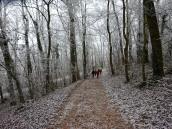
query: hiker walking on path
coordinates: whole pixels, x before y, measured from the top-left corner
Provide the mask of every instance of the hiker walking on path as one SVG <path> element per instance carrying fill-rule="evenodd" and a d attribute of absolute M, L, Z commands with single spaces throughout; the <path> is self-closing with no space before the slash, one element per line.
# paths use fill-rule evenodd
<path fill-rule="evenodd" d="M 92 78 L 94 78 L 95 74 L 96 74 L 94 70 L 92 70 Z"/>
<path fill-rule="evenodd" d="M 102 71 L 101 67 L 100 69 L 99 67 L 98 71 L 101 76 Z"/>
<path fill-rule="evenodd" d="M 98 79 L 99 77 L 99 70 L 96 70 L 96 75 Z"/>

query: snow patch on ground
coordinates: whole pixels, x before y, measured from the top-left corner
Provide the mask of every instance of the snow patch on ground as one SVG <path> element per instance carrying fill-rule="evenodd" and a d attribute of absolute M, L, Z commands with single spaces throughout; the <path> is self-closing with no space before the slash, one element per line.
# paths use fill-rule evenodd
<path fill-rule="evenodd" d="M 60 107 L 68 96 L 69 96 L 72 90 L 76 88 L 77 83 L 75 83 L 70 86 L 63 89 L 58 89 L 54 92 L 34 102 L 30 102 L 20 106 L 10 107 L 1 111 L 0 112 L 0 129 L 43 129 L 47 127 L 49 125 L 50 121 L 54 119 L 54 116 L 58 115 L 57 113 L 60 108 Z"/>
<path fill-rule="evenodd" d="M 104 85 L 108 95 L 114 105 L 119 107 L 124 119 L 129 120 L 133 125 L 135 129 L 172 129 L 172 77 L 170 76 L 158 81 L 157 83 L 152 86 L 150 85 L 145 88 L 139 89 L 141 88 L 136 87 L 135 84 L 126 84 L 123 82 L 125 78 L 121 76 L 113 77 L 113 78 L 106 76 L 108 77 L 103 78 L 102 81 Z"/>

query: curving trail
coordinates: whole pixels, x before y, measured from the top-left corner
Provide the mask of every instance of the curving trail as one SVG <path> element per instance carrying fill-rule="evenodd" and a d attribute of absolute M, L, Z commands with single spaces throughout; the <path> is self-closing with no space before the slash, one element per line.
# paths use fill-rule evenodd
<path fill-rule="evenodd" d="M 115 108 L 110 105 L 108 97 L 107 98 L 105 90 L 103 87 L 101 82 L 97 79 L 92 79 L 90 80 L 85 80 L 81 85 L 76 88 L 68 99 L 64 106 L 59 112 L 60 115 L 56 117 L 56 120 L 52 122 L 51 126 L 47 129 L 132 129 L 132 126 L 128 123 L 125 122 L 122 118 L 119 111 Z"/>

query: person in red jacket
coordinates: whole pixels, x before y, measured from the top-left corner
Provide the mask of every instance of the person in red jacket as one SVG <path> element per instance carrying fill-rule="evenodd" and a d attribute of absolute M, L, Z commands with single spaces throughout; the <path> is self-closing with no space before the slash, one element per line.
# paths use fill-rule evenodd
<path fill-rule="evenodd" d="M 98 71 L 101 76 L 102 71 L 103 70 L 99 68 Z"/>
<path fill-rule="evenodd" d="M 96 75 L 98 79 L 99 77 L 99 70 L 96 70 Z"/>

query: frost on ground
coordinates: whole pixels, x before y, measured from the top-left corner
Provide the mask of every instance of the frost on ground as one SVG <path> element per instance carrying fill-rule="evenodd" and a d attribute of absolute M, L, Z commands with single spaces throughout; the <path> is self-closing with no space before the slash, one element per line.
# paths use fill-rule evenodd
<path fill-rule="evenodd" d="M 56 115 L 58 115 L 57 112 L 60 107 L 68 96 L 69 96 L 73 89 L 75 89 L 75 88 L 78 83 L 75 83 L 70 86 L 63 89 L 57 89 L 56 91 L 49 95 L 34 102 L 27 103 L 23 105 L 8 108 L 0 111 L 0 129 L 43 129 L 47 127 L 49 123 L 54 117 Z"/>
<path fill-rule="evenodd" d="M 102 79 L 103 82 L 107 92 L 111 101 L 114 105 L 118 106 L 124 118 L 132 123 L 135 129 L 172 129 L 172 76 L 167 76 L 163 78 L 163 79 L 156 82 L 149 81 L 149 83 L 146 87 L 142 88 L 138 88 L 135 83 L 130 84 L 126 84 L 123 82 L 125 78 L 121 76 L 111 78 L 109 77 Z"/>

